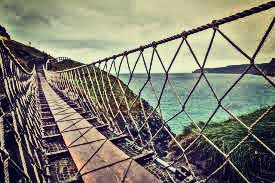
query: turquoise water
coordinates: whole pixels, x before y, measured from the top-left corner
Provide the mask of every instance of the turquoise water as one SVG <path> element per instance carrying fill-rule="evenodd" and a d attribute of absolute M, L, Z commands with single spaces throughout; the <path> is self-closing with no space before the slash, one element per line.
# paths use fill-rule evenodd
<path fill-rule="evenodd" d="M 163 119 L 168 120 L 168 123 L 172 131 L 177 134 L 181 133 L 185 126 L 191 123 L 191 120 L 198 121 L 207 121 L 214 111 L 218 104 L 209 86 L 204 78 L 201 79 L 185 106 L 185 111 L 190 115 L 191 119 L 183 112 L 171 120 L 169 120 L 183 108 L 179 101 L 183 104 L 196 82 L 199 78 L 199 74 L 187 73 L 183 74 L 170 74 L 169 77 L 170 82 L 167 82 L 163 95 L 160 101 L 160 109 L 158 110 L 162 115 Z M 269 105 L 275 102 L 275 91 L 271 84 L 262 77 L 253 75 L 245 75 L 240 81 L 227 95 L 221 103 L 236 116 L 252 112 L 259 108 Z M 207 74 L 208 80 L 218 98 L 221 98 L 224 94 L 237 79 L 241 75 L 235 74 Z M 142 97 L 150 103 L 154 108 L 157 104 L 157 99 L 155 96 L 159 97 L 165 80 L 165 75 L 161 74 L 151 74 L 151 78 L 150 80 L 155 91 L 154 93 L 149 82 L 142 91 Z M 135 93 L 138 93 L 146 81 L 148 76 L 145 74 L 135 74 L 129 86 Z M 222 121 L 227 119 L 231 116 L 223 110 L 219 109 L 212 119 L 210 123 Z M 129 78 L 129 74 L 122 74 L 120 77 L 123 81 L 127 83 Z"/>

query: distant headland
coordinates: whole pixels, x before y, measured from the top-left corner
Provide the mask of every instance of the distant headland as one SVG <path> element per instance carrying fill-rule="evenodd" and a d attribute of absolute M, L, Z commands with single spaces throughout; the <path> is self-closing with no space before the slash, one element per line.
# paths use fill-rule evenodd
<path fill-rule="evenodd" d="M 243 64 L 239 65 L 231 65 L 223 67 L 213 68 L 204 68 L 204 72 L 209 73 L 215 73 L 232 74 L 239 74 L 243 73 L 245 69 L 250 65 L 248 64 Z M 256 64 L 266 75 L 271 76 L 275 76 L 275 58 L 272 58 L 270 62 L 268 63 Z M 253 66 L 248 72 L 248 74 L 258 75 L 260 74 Z M 199 69 L 195 70 L 194 69 L 193 73 L 199 73 L 202 71 Z"/>

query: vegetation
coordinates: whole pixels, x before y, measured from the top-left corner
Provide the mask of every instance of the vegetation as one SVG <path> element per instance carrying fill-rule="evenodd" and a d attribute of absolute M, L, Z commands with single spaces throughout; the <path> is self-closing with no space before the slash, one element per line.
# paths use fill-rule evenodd
<path fill-rule="evenodd" d="M 50 69 L 54 71 L 59 71 L 68 69 L 76 67 L 83 65 L 84 65 L 83 63 L 72 60 L 65 60 L 60 62 L 54 63 L 53 63 L 50 65 Z"/>
<path fill-rule="evenodd" d="M 26 70 L 31 71 L 35 63 L 45 63 L 48 58 L 52 58 L 51 56 L 43 52 L 42 52 L 35 48 L 30 46 L 28 46 L 13 40 L 5 40 L 4 42 L 6 45 L 10 50 L 13 55 L 17 58 L 19 62 Z"/>
<path fill-rule="evenodd" d="M 230 156 L 230 159 L 235 166 L 252 182 L 273 182 L 275 179 L 275 158 L 263 145 L 250 135 L 238 148 L 236 148 Z M 247 136 L 248 130 L 244 127 L 235 119 L 231 119 L 218 123 L 209 124 L 205 130 L 204 133 L 214 144 L 227 154 L 241 141 Z M 201 176 L 205 176 L 209 175 L 221 165 L 222 165 L 225 159 L 213 146 L 202 137 L 200 138 L 187 153 L 191 163 L 201 172 Z M 275 147 L 275 111 L 273 106 L 271 111 L 256 124 L 250 131 L 271 149 L 274 151 Z M 241 178 L 231 165 L 227 164 L 216 176 L 216 178 L 220 179 L 222 178 L 224 182 L 228 181 L 233 182 L 242 182 Z M 183 147 L 186 147 L 198 136 L 199 132 L 194 125 L 191 125 L 186 128 L 182 134 L 177 137 Z M 240 116 L 239 119 L 249 126 L 255 122 L 259 117 L 267 111 L 267 108 L 262 108 L 252 113 Z M 181 153 L 175 144 L 170 144 L 170 150 L 172 150 L 174 158 Z M 199 126 L 203 127 L 204 123 L 200 122 Z"/>

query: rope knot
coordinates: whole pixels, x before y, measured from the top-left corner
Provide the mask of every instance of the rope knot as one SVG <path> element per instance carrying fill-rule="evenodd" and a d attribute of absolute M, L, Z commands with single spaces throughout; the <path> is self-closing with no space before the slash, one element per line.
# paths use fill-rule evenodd
<path fill-rule="evenodd" d="M 182 38 L 185 39 L 186 39 L 188 35 L 187 31 L 183 31 L 181 34 Z"/>
<path fill-rule="evenodd" d="M 157 46 L 157 44 L 154 40 L 152 43 L 153 48 L 156 48 Z"/>
<path fill-rule="evenodd" d="M 217 20 L 213 20 L 211 24 L 212 24 L 212 28 L 215 29 L 217 29 L 219 26 Z"/>
<path fill-rule="evenodd" d="M 220 107 L 222 105 L 221 100 L 218 100 L 218 106 Z"/>
<path fill-rule="evenodd" d="M 144 50 L 144 46 L 140 46 L 139 48 L 142 53 Z"/>

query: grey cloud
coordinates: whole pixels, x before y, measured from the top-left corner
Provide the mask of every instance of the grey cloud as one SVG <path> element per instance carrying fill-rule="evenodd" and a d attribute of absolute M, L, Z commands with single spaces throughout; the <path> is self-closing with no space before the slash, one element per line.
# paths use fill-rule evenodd
<path fill-rule="evenodd" d="M 37 8 L 34 7 L 30 8 L 27 6 L 25 1 L 16 1 L 10 0 L 12 1 L 6 1 L 2 2 L 2 6 L 0 6 L 1 15 L 3 16 L 7 23 L 17 27 L 18 28 L 27 28 L 29 27 L 34 28 L 41 25 L 45 26 L 49 26 L 50 24 L 50 18 L 51 17 L 46 14 L 41 13 L 41 9 L 37 7 Z"/>
<path fill-rule="evenodd" d="M 84 58 L 82 60 L 94 60 L 94 58 L 103 58 L 109 56 L 109 54 L 116 54 L 115 50 L 123 51 L 181 32 L 210 22 L 214 19 L 222 18 L 231 14 L 263 3 L 262 0 L 257 0 L 253 1 L 245 0 L 228 1 L 224 0 L 210 0 L 206 2 L 199 0 L 174 0 L 173 2 L 165 0 L 154 0 L 150 1 L 144 0 L 88 0 L 90 1 L 82 0 L 48 0 L 44 1 L 40 0 L 0 0 L 0 12 L 1 22 L 7 29 L 11 36 L 17 40 L 25 42 L 31 41 L 33 46 L 37 46 L 53 55 L 66 56 L 73 58 Z M 261 34 L 255 34 L 261 32 L 267 23 L 266 19 L 258 14 L 252 17 L 251 21 L 244 23 L 239 26 L 238 22 L 220 27 L 223 31 L 244 48 L 250 51 L 254 49 Z M 231 52 L 225 52 L 226 49 L 233 49 L 223 45 L 223 42 L 217 41 L 215 50 L 213 53 L 213 60 L 221 60 L 225 56 L 229 60 L 235 58 L 231 56 Z M 191 42 L 198 51 L 198 56 L 203 57 L 209 36 L 201 35 L 192 35 L 200 38 L 193 41 L 191 37 Z M 262 54 L 271 55 L 274 51 L 274 44 L 270 40 L 265 46 Z M 171 57 L 172 53 L 166 50 L 164 56 Z M 268 17 L 274 16 L 274 10 L 273 13 L 262 13 Z M 92 54 L 93 58 L 89 58 Z"/>
<path fill-rule="evenodd" d="M 106 40 L 93 40 L 89 39 L 87 40 L 49 40 L 45 41 L 46 43 L 55 45 L 56 47 L 68 49 L 81 49 L 85 48 L 96 49 L 108 49 L 116 47 L 121 47 L 127 45 L 127 43 L 125 42 L 116 41 Z"/>

